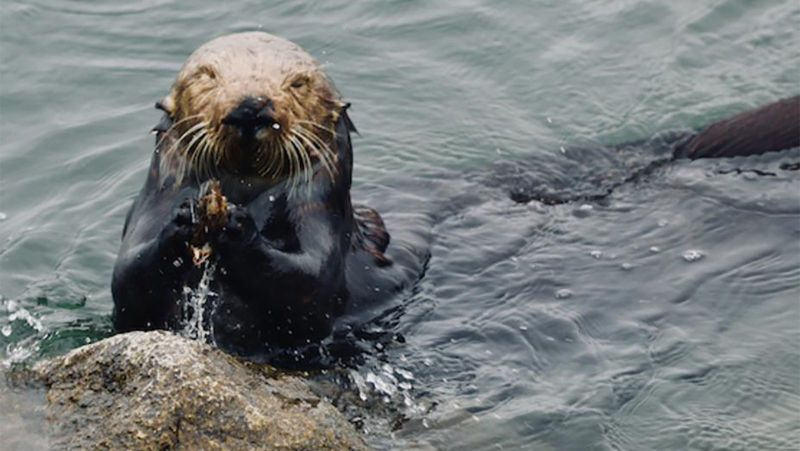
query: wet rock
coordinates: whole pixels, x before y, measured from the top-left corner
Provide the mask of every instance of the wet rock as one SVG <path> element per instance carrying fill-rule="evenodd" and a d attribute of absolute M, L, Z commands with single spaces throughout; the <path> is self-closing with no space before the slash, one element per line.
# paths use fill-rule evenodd
<path fill-rule="evenodd" d="M 33 370 L 47 387 L 48 419 L 54 430 L 52 444 L 55 448 L 154 449 L 366 449 L 362 437 L 335 408 L 314 395 L 299 378 L 276 373 L 273 369 L 243 363 L 209 346 L 164 332 L 136 332 L 119 335 L 75 350 L 64 356 L 40 363 Z"/>

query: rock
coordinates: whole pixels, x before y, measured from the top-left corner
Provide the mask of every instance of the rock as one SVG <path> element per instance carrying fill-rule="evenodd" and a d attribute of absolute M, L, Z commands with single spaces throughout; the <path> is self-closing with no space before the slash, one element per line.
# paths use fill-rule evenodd
<path fill-rule="evenodd" d="M 75 350 L 66 355 L 37 364 L 33 371 L 47 388 L 48 419 L 54 430 L 51 444 L 56 448 L 83 449 L 284 449 L 290 450 L 366 449 L 363 439 L 350 423 L 331 405 L 314 395 L 299 378 L 277 373 L 271 369 L 242 362 L 208 345 L 163 332 L 135 332 L 116 336 Z"/>

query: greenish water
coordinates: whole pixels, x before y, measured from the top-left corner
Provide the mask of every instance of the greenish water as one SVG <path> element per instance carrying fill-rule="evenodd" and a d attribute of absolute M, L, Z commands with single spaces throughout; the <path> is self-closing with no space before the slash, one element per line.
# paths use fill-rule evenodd
<path fill-rule="evenodd" d="M 185 57 L 201 43 L 225 33 L 260 29 L 290 38 L 321 60 L 344 96 L 353 103 L 352 117 L 362 135 L 355 138 L 354 199 L 381 210 L 393 235 L 423 229 L 430 232 L 431 261 L 423 280 L 406 295 L 395 328 L 406 338 L 371 357 L 351 374 L 368 399 L 403 390 L 411 407 L 398 407 L 408 419 L 392 431 L 393 417 L 379 409 L 360 411 L 370 442 L 377 448 L 601 450 L 610 449 L 793 449 L 800 446 L 800 304 L 800 176 L 778 167 L 800 160 L 800 151 L 729 161 L 679 162 L 639 182 L 622 187 L 603 204 L 521 205 L 508 200 L 508 185 L 519 182 L 581 192 L 592 178 L 653 160 L 665 151 L 651 142 L 621 154 L 604 150 L 613 144 L 650 138 L 662 131 L 695 128 L 731 114 L 800 92 L 800 3 L 793 1 L 465 1 L 189 2 L 7 1 L 0 3 L 0 235 L 0 359 L 6 367 L 57 354 L 110 334 L 110 278 L 125 213 L 143 183 L 153 139 L 148 132 L 160 117 L 151 105 L 166 94 Z M 0 449 L 42 442 L 23 395 L 1 388 Z M 774 172 L 774 177 L 727 171 L 738 167 Z M 399 374 L 411 374 L 413 389 L 395 387 Z"/>

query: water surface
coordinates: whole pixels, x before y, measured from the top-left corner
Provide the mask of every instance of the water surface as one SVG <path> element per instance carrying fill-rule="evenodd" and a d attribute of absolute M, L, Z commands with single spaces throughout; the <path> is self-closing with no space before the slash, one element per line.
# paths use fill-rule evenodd
<path fill-rule="evenodd" d="M 431 257 L 425 277 L 404 296 L 394 331 L 405 336 L 348 372 L 356 394 L 392 408 L 351 408 L 377 448 L 597 450 L 616 449 L 791 449 L 800 446 L 800 351 L 800 175 L 780 166 L 800 161 L 800 151 L 725 161 L 678 162 L 620 188 L 604 202 L 575 202 L 552 206 L 510 201 L 508 191 L 515 183 L 578 194 L 663 156 L 669 150 L 649 139 L 662 132 L 692 129 L 737 112 L 800 92 L 800 4 L 794 1 L 474 1 L 183 2 L 5 1 L 0 4 L 0 244 L 0 359 L 6 367 L 58 354 L 110 334 L 110 279 L 125 213 L 143 183 L 153 139 L 147 132 L 160 118 L 152 103 L 164 96 L 186 56 L 206 40 L 232 31 L 265 30 L 296 41 L 321 60 L 352 108 L 361 136 L 354 139 L 356 162 L 353 198 L 383 211 L 392 234 L 429 231 Z M 2 449 L 41 444 L 36 425 L 41 415 L 20 392 L 0 391 Z M 617 151 L 614 144 L 643 140 L 643 144 Z"/>

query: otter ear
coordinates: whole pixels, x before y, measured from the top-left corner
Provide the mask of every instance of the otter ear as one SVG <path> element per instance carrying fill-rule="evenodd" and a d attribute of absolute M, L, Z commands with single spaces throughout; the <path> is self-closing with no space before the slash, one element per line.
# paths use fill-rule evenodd
<path fill-rule="evenodd" d="M 352 103 L 347 102 L 343 102 L 341 106 L 341 110 L 340 114 L 342 118 L 345 122 L 345 124 L 350 132 L 354 132 L 360 136 L 360 134 L 356 128 L 354 124 L 347 113 L 347 111 L 350 107 Z"/>
<path fill-rule="evenodd" d="M 155 108 L 161 110 L 167 114 L 167 115 L 172 116 L 174 112 L 175 103 L 171 94 L 162 100 L 155 103 Z"/>
<path fill-rule="evenodd" d="M 173 123 L 172 116 L 172 108 L 170 107 L 175 104 L 171 101 L 171 97 L 168 97 L 161 101 L 157 101 L 155 104 L 155 108 L 164 112 L 165 113 L 157 125 L 152 128 L 151 131 L 152 133 L 157 135 L 161 133 L 165 132 L 170 129 Z"/>

